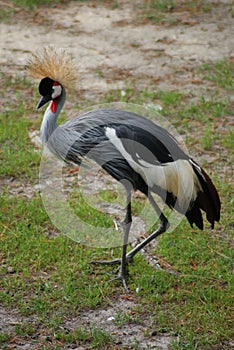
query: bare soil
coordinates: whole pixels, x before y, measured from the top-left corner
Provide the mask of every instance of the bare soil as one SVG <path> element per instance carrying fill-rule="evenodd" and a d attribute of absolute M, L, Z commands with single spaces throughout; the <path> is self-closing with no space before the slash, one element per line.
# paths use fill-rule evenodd
<path fill-rule="evenodd" d="M 159 23 L 146 19 L 140 5 L 147 6 L 148 1 L 118 1 L 116 7 L 109 2 L 96 1 L 84 2 L 76 2 L 45 8 L 39 7 L 35 12 L 29 12 L 15 7 L 9 2 L 0 2 L 0 10 L 9 7 L 14 7 L 15 13 L 13 18 L 0 24 L 0 62 L 2 71 L 18 75 L 25 75 L 24 68 L 30 53 L 35 51 L 46 45 L 50 44 L 68 49 L 74 56 L 78 63 L 79 77 L 77 88 L 81 90 L 86 98 L 91 98 L 93 105 L 95 97 L 106 92 L 110 89 L 123 89 L 130 83 L 141 87 L 156 86 L 162 89 L 181 91 L 194 99 L 210 93 L 214 88 L 211 82 L 203 82 L 197 74 L 196 68 L 203 63 L 212 62 L 226 58 L 234 58 L 234 35 L 233 2 L 226 0 L 215 1 L 210 0 L 210 9 L 206 12 L 197 2 L 197 8 L 193 11 L 189 10 L 182 0 L 178 11 L 167 14 L 165 22 Z M 92 324 L 109 332 L 116 338 L 116 350 L 120 345 L 127 349 L 132 349 L 133 344 L 138 344 L 138 349 L 154 349 L 169 350 L 172 337 L 166 334 L 161 334 L 154 330 L 150 329 L 150 314 L 138 323 L 132 320 L 127 326 L 116 323 L 116 316 L 119 310 L 128 314 L 136 305 L 133 300 L 118 298 L 108 308 L 88 311 L 66 321 L 63 326 L 70 331 L 78 327 Z M 0 307 L 0 332 L 13 333 L 16 324 L 35 321 L 20 316 L 16 310 L 10 310 Z M 43 339 L 36 335 L 23 343 L 16 336 L 14 341 L 8 344 L 10 349 L 42 349 Z M 20 184 L 11 179 L 6 179 L 5 185 L 10 186 L 12 195 L 25 195 L 29 197 L 33 196 L 34 191 L 28 184 Z"/>
<path fill-rule="evenodd" d="M 207 12 L 198 9 L 194 12 L 186 10 L 182 3 L 180 11 L 176 12 L 163 24 L 159 24 L 145 20 L 137 5 L 144 1 L 118 1 L 119 6 L 112 8 L 103 2 L 94 1 L 87 4 L 76 2 L 45 9 L 38 9 L 33 16 L 25 18 L 23 11 L 19 9 L 18 16 L 9 23 L 1 23 L 0 61 L 2 68 L 13 72 L 25 74 L 24 69 L 29 53 L 37 50 L 46 45 L 53 45 L 68 49 L 77 60 L 80 79 L 77 83 L 77 87 L 84 90 L 88 96 L 114 88 L 124 88 L 129 80 L 140 75 L 139 85 L 146 86 L 153 80 L 160 89 L 175 89 L 200 95 L 209 88 L 196 76 L 195 69 L 204 62 L 213 62 L 226 57 L 234 58 L 232 1 L 223 0 L 221 1 L 210 1 L 211 9 Z M 169 25 L 172 18 L 176 25 Z M 99 69 L 102 73 L 98 74 Z"/>

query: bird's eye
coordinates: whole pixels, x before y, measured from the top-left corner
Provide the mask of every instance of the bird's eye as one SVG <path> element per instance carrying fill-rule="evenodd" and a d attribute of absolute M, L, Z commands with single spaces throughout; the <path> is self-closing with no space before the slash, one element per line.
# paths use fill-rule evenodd
<path fill-rule="evenodd" d="M 55 99 L 59 97 L 60 95 L 61 97 L 62 89 L 61 85 L 54 85 L 52 88 L 52 96 L 51 94 L 52 99 Z"/>

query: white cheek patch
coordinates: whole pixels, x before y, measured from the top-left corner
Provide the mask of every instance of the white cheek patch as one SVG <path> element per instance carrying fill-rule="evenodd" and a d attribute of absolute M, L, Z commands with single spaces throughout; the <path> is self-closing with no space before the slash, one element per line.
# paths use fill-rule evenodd
<path fill-rule="evenodd" d="M 55 85 L 57 86 L 53 86 L 53 90 L 54 90 L 51 97 L 53 98 L 51 99 L 55 99 L 59 97 L 60 95 L 61 97 L 62 89 L 61 85 Z"/>

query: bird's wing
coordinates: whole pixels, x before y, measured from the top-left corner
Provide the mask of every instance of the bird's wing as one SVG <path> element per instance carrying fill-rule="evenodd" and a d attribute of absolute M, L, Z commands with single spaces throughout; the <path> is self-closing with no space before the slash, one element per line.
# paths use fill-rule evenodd
<path fill-rule="evenodd" d="M 99 154 L 96 154 L 97 157 L 104 157 L 110 159 L 111 155 L 115 156 L 120 155 L 125 158 L 119 148 L 114 146 L 119 139 L 122 147 L 141 166 L 163 165 L 167 163 L 180 159 L 184 159 L 188 160 L 189 158 L 179 146 L 177 142 L 172 135 L 163 128 L 149 120 L 137 114 L 121 110 L 105 109 L 97 109 L 82 114 L 76 118 L 70 120 L 63 126 L 80 134 L 75 144 L 75 152 L 78 152 L 82 156 L 88 156 L 88 150 L 95 148 L 100 150 Z M 106 140 L 109 140 L 113 138 L 111 144 L 105 144 Z M 96 147 L 98 144 L 103 146 Z"/>
<path fill-rule="evenodd" d="M 151 132 L 133 124 L 125 125 L 115 124 L 106 128 L 106 135 L 117 147 L 120 152 L 120 142 L 123 151 L 127 152 L 127 154 L 131 155 L 132 159 L 141 166 L 146 167 L 150 167 L 153 165 L 162 165 L 180 159 L 187 159 L 189 158 L 181 149 L 171 135 L 162 129 L 152 128 Z M 117 145 L 119 141 L 119 146 Z"/>

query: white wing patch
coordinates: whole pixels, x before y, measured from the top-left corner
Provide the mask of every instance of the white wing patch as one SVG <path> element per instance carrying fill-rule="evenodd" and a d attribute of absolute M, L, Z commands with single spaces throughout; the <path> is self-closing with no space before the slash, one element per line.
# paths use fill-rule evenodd
<path fill-rule="evenodd" d="M 137 162 L 133 159 L 132 155 L 127 152 L 120 138 L 116 134 L 115 128 L 106 127 L 106 135 L 109 140 L 117 149 L 135 171 L 140 174 L 149 187 L 152 188 L 156 185 L 171 193 L 177 198 L 179 207 L 186 211 L 192 201 L 196 200 L 197 193 L 201 188 L 199 181 L 191 165 L 188 160 L 181 159 L 161 165 L 151 164 L 143 159 L 142 160 L 136 152 Z M 200 168 L 192 162 L 191 162 L 195 167 Z M 152 153 L 152 159 L 156 158 Z"/>

